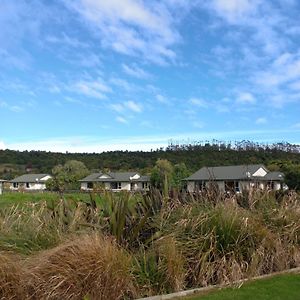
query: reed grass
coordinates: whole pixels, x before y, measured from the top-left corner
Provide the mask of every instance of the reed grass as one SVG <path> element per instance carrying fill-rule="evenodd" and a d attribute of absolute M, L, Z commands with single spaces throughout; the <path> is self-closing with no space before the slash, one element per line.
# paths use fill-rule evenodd
<path fill-rule="evenodd" d="M 0 251 L 9 251 L 10 255 L 0 253 L 0 299 L 18 299 L 18 293 L 25 295 L 23 299 L 121 299 L 172 292 L 187 288 L 223 283 L 300 266 L 300 195 L 292 192 L 281 193 L 253 191 L 236 195 L 221 194 L 214 190 L 196 194 L 174 191 L 169 195 L 163 195 L 156 189 L 147 194 L 111 193 L 92 194 L 81 201 L 61 199 L 4 207 L 0 208 Z M 11 259 L 11 255 L 23 255 L 17 259 Z M 22 283 L 15 289 L 13 288 L 18 280 Z"/>
<path fill-rule="evenodd" d="M 4 253 L 0 252 L 0 299 L 15 300 L 21 299 L 24 294 L 24 287 L 22 281 L 23 274 L 23 270 L 18 257 L 9 253 Z"/>

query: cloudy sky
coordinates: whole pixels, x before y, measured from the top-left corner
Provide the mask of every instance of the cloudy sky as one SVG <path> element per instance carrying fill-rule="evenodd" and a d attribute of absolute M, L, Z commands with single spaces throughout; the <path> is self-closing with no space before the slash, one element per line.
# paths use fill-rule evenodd
<path fill-rule="evenodd" d="M 218 139 L 228 141 L 246 139 L 263 142 L 286 141 L 300 143 L 300 2 L 296 0 L 192 0 L 51 0 L 0 0 L 0 149 L 100 152 L 104 150 L 123 149 L 136 149 L 145 150 L 167 145 L 170 140 L 183 142 Z"/>

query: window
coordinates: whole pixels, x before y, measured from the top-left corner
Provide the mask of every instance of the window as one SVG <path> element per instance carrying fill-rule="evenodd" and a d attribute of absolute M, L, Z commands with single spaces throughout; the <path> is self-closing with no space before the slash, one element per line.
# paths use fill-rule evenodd
<path fill-rule="evenodd" d="M 142 182 L 142 188 L 144 189 L 148 189 L 148 182 Z"/>
<path fill-rule="evenodd" d="M 227 181 L 223 182 L 225 183 L 225 191 L 228 192 L 234 192 L 236 187 L 236 185 L 234 181 Z"/>
<path fill-rule="evenodd" d="M 111 185 L 111 189 L 115 190 L 116 189 L 121 189 L 122 187 L 121 182 L 112 182 Z"/>
<path fill-rule="evenodd" d="M 199 181 L 195 183 L 195 187 L 197 191 L 198 189 L 200 191 L 205 190 L 206 186 L 206 182 L 204 181 Z"/>
<path fill-rule="evenodd" d="M 19 187 L 19 183 L 14 182 L 13 184 L 13 188 L 18 188 Z"/>
<path fill-rule="evenodd" d="M 27 183 L 25 184 L 26 188 L 30 188 L 30 183 L 29 182 L 25 182 Z"/>
<path fill-rule="evenodd" d="M 239 182 L 237 181 L 235 181 L 235 191 L 238 192 L 240 191 L 239 184 Z"/>
<path fill-rule="evenodd" d="M 87 182 L 87 188 L 89 189 L 93 189 L 93 182 Z"/>

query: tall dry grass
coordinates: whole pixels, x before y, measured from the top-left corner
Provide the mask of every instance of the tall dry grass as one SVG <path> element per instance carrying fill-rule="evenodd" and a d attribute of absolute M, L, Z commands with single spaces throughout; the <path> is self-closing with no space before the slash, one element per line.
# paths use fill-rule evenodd
<path fill-rule="evenodd" d="M 130 272 L 131 258 L 124 250 L 120 249 L 116 243 L 110 238 L 100 236 L 97 234 L 93 234 L 79 237 L 69 242 L 63 244 L 53 249 L 41 253 L 36 257 L 33 258 L 27 266 L 27 285 L 31 299 L 82 299 L 87 296 L 90 299 L 120 299 L 126 294 L 133 292 L 132 278 Z"/>
<path fill-rule="evenodd" d="M 43 251 L 37 255 L 32 256 L 23 261 L 10 259 L 8 255 L 0 255 L 0 299 L 30 299 L 34 300 L 43 299 L 82 299 L 86 298 L 91 300 L 96 299 L 106 299 L 113 300 L 122 299 L 125 295 L 129 296 L 134 294 L 134 285 L 130 270 L 131 266 L 131 258 L 124 250 L 120 248 L 112 238 L 104 237 L 96 234 L 77 237 L 50 250 Z"/>
<path fill-rule="evenodd" d="M 181 289 L 228 282 L 244 278 L 300 266 L 300 196 L 295 193 L 278 193 L 258 191 L 244 192 L 238 195 L 226 195 L 213 190 L 204 193 L 193 194 L 174 192 L 167 197 L 154 190 L 146 195 L 133 195 L 128 193 L 92 195 L 90 201 L 80 202 L 61 200 L 51 203 L 43 202 L 0 210 L 0 250 L 25 254 L 26 259 L 17 264 L 14 260 L 2 257 L 0 288 L 14 286 L 14 278 L 21 278 L 22 283 L 18 288 L 29 299 L 81 299 L 86 296 L 90 299 L 123 299 L 125 295 L 145 296 L 176 291 Z M 19 299 L 13 293 L 13 289 L 7 288 L 12 299 Z"/>
<path fill-rule="evenodd" d="M 9 253 L 0 253 L 0 299 L 12 300 L 16 300 L 21 299 L 24 294 L 24 287 L 22 283 L 23 273 L 23 269 L 21 265 L 19 257 L 16 256 Z"/>
<path fill-rule="evenodd" d="M 238 204 L 240 196 L 235 195 L 213 203 L 206 201 L 195 201 L 187 202 L 173 209 L 172 213 L 168 212 L 164 220 L 162 235 L 172 237 L 175 241 L 185 260 L 186 275 L 185 284 L 190 287 L 228 282 L 251 276 L 269 273 L 295 267 L 300 265 L 299 257 L 300 253 L 299 241 L 300 217 L 300 209 L 299 195 L 295 194 L 284 195 L 279 202 L 274 193 L 264 193 L 259 191 L 248 195 L 244 202 L 249 201 L 243 208 Z"/>

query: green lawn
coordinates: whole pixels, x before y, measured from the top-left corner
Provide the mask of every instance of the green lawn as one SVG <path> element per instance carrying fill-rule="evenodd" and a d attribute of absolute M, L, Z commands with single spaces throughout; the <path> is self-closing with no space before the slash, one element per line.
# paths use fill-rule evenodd
<path fill-rule="evenodd" d="M 37 193 L 26 193 L 8 192 L 4 192 L 0 197 L 0 208 L 2 208 L 13 205 L 21 205 L 27 202 L 32 202 L 32 203 L 41 201 L 42 200 L 50 201 L 53 200 L 58 200 L 60 196 L 56 193 L 49 192 Z M 71 193 L 69 194 L 67 193 L 63 195 L 65 199 L 71 199 L 79 201 L 80 200 L 87 200 L 90 198 L 89 194 L 83 193 Z"/>
<path fill-rule="evenodd" d="M 253 300 L 296 300 L 300 299 L 300 274 L 287 274 L 285 275 L 278 275 L 271 278 L 253 281 L 252 282 L 244 283 L 240 288 L 236 287 L 234 288 L 225 288 L 221 290 L 215 290 L 207 294 L 184 298 L 184 300 Z"/>

